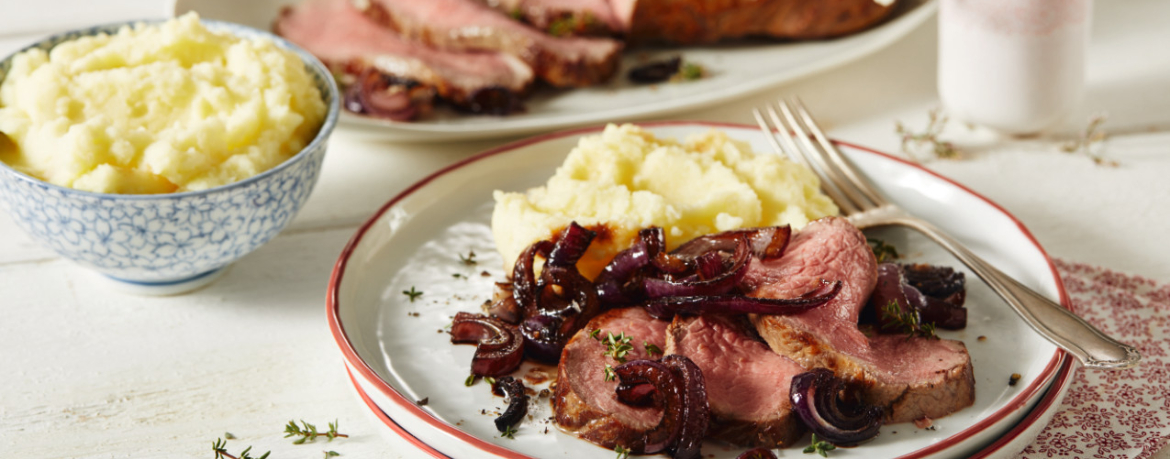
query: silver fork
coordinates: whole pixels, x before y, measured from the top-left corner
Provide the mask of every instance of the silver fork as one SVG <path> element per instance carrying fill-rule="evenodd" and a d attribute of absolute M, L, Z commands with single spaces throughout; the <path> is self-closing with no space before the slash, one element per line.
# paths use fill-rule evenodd
<path fill-rule="evenodd" d="M 1047 339 L 1077 358 L 1083 366 L 1096 369 L 1122 369 L 1135 366 L 1141 358 L 1139 352 L 1131 346 L 1116 341 L 1058 304 L 1030 289 L 983 260 L 933 224 L 911 215 L 884 197 L 878 190 L 827 138 L 800 101 L 795 99 L 790 102 L 782 100 L 765 108 L 768 118 L 759 108 L 752 110 L 759 125 L 768 135 L 769 141 L 778 152 L 810 167 L 821 177 L 823 189 L 838 205 L 842 212 L 855 226 L 862 228 L 895 225 L 911 228 L 932 239 L 953 254 L 1004 299 L 1025 322 Z"/>

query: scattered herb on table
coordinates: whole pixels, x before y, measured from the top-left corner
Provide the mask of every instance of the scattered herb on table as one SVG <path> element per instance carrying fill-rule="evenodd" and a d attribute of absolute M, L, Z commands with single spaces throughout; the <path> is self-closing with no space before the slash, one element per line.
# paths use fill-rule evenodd
<path fill-rule="evenodd" d="M 329 424 L 329 430 L 323 433 L 319 432 L 315 425 L 306 422 L 302 420 L 299 427 L 295 422 L 290 420 L 285 427 L 285 438 L 293 437 L 295 436 L 300 437 L 293 441 L 293 444 L 301 444 L 314 441 L 318 436 L 325 436 L 330 441 L 339 437 L 348 437 L 347 434 L 338 433 L 338 424 L 336 420 Z"/>
<path fill-rule="evenodd" d="M 410 298 L 410 302 L 414 302 L 418 297 L 422 296 L 424 292 L 416 290 L 414 286 L 411 286 L 410 290 L 405 290 L 401 292 Z"/>
<path fill-rule="evenodd" d="M 895 301 L 891 301 L 883 308 L 882 312 L 883 318 L 893 321 L 884 325 L 882 329 L 897 328 L 902 333 L 906 334 L 908 339 L 915 336 L 925 338 L 938 339 L 935 331 L 935 327 L 933 323 L 921 323 L 918 315 L 913 311 L 904 311 Z"/>
<path fill-rule="evenodd" d="M 236 439 L 236 438 L 233 434 L 229 432 L 225 432 L 224 437 L 224 439 L 229 440 Z"/>
<path fill-rule="evenodd" d="M 935 158 L 946 159 L 957 159 L 961 157 L 961 153 L 950 141 L 944 141 L 939 138 L 948 121 L 948 117 L 938 109 L 932 109 L 929 113 L 929 121 L 924 131 L 917 133 L 911 131 L 899 121 L 895 121 L 895 131 L 901 138 L 901 150 L 913 159 L 918 161 L 918 156 L 913 150 L 921 150 L 923 145 L 929 145 L 931 152 Z"/>
<path fill-rule="evenodd" d="M 251 446 L 249 446 L 242 451 L 239 456 L 235 456 L 227 452 L 226 445 L 226 440 L 217 438 L 213 443 L 213 451 L 215 454 L 215 459 L 265 459 L 269 456 L 270 452 L 266 452 L 261 456 L 254 458 L 250 455 Z"/>
<path fill-rule="evenodd" d="M 1099 146 L 1107 137 L 1106 133 L 1100 128 L 1106 119 L 1105 115 L 1099 114 L 1091 117 L 1086 127 L 1078 138 L 1074 140 L 1063 144 L 1060 148 L 1062 152 L 1073 154 L 1081 153 L 1089 157 L 1098 165 L 1113 167 L 1118 167 L 1120 163 L 1105 158 L 1100 150 Z"/>
<path fill-rule="evenodd" d="M 827 452 L 836 449 L 836 446 L 828 442 L 820 440 L 817 437 L 814 433 L 811 440 L 813 442 L 803 450 L 803 453 L 816 453 L 824 457 L 828 456 Z"/>
<path fill-rule="evenodd" d="M 324 459 L 328 459 L 328 458 L 341 456 L 341 454 L 335 451 L 324 451 Z"/>
<path fill-rule="evenodd" d="M 877 238 L 871 238 L 867 237 L 867 242 L 876 257 L 878 263 L 882 263 L 888 261 L 899 258 L 899 255 L 895 246 Z"/>

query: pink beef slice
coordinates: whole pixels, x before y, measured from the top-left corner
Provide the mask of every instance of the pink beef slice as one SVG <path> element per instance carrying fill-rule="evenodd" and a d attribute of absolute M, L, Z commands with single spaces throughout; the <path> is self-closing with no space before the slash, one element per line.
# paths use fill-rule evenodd
<path fill-rule="evenodd" d="M 767 298 L 791 298 L 814 289 L 823 279 L 843 282 L 843 288 L 836 298 L 821 307 L 799 314 L 787 316 L 750 316 L 760 335 L 775 352 L 788 357 L 807 368 L 828 368 L 839 376 L 860 383 L 866 402 L 887 407 L 887 422 L 904 422 L 927 418 L 938 418 L 972 405 L 974 401 L 974 381 L 971 361 L 964 344 L 958 341 L 889 335 L 868 337 L 858 329 L 858 316 L 876 282 L 876 261 L 863 234 L 844 219 L 833 217 L 812 222 L 796 235 L 782 258 L 766 261 L 753 260 L 745 277 L 751 296 Z"/>
<path fill-rule="evenodd" d="M 492 7 L 514 17 L 518 16 L 528 23 L 551 34 L 560 33 L 567 33 L 575 35 L 616 35 L 622 31 L 622 22 L 618 20 L 608 0 L 486 0 Z"/>
<path fill-rule="evenodd" d="M 660 355 L 648 356 L 643 342 L 665 348 L 665 331 L 669 323 L 652 318 L 643 308 L 628 308 L 608 311 L 595 318 L 572 338 L 562 352 L 552 402 L 556 421 L 563 428 L 589 441 L 611 449 L 618 445 L 637 451 L 642 450 L 646 442 L 645 434 L 659 424 L 663 411 L 657 407 L 634 407 L 621 403 L 616 396 L 617 380 L 605 381 L 605 365 L 617 366 L 621 364 L 612 357 L 604 355 L 607 346 L 589 335 L 594 330 L 601 330 L 600 337 L 604 338 L 609 332 L 615 335 L 626 333 L 633 348 L 626 357 L 627 361 L 650 358 L 657 359 Z"/>
<path fill-rule="evenodd" d="M 510 55 L 494 52 L 449 52 L 405 40 L 395 32 L 379 25 L 366 17 L 347 0 L 307 0 L 295 6 L 284 8 L 274 25 L 275 32 L 313 54 L 335 71 L 357 75 L 369 67 L 387 76 L 432 87 L 440 96 L 456 105 L 465 107 L 485 102 L 481 96 L 488 92 L 502 91 L 518 97 L 528 90 L 534 79 L 533 70 L 522 61 Z"/>
<path fill-rule="evenodd" d="M 800 439 L 804 432 L 804 426 L 792 410 L 789 395 L 792 377 L 806 371 L 793 360 L 775 353 L 757 337 L 746 320 L 714 315 L 687 318 L 677 317 L 667 330 L 666 354 L 681 354 L 688 357 L 702 370 L 706 384 L 712 420 L 708 433 L 708 437 L 742 446 L 780 448 L 789 446 Z"/>
<path fill-rule="evenodd" d="M 554 37 L 511 18 L 477 0 L 362 0 L 357 4 L 367 4 L 363 11 L 377 22 L 394 29 L 408 38 L 439 48 L 453 50 L 485 50 L 498 51 L 518 57 L 534 68 L 537 76 L 552 85 L 559 87 L 577 87 L 593 85 L 607 80 L 616 72 L 623 46 L 621 42 L 606 38 Z"/>

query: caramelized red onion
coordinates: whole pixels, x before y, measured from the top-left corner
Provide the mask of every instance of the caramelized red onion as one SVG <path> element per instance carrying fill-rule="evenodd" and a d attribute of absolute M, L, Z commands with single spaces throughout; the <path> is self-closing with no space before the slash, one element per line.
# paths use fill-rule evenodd
<path fill-rule="evenodd" d="M 454 319 L 451 331 L 451 342 L 457 344 L 477 344 L 471 367 L 472 374 L 479 376 L 498 376 L 510 373 L 519 367 L 524 354 L 524 341 L 515 327 L 509 325 L 498 319 L 466 312 L 458 312 Z"/>
<path fill-rule="evenodd" d="M 719 252 L 713 251 L 706 252 L 696 258 L 698 271 L 696 279 L 688 281 L 676 281 L 658 278 L 645 278 L 644 287 L 648 298 L 679 297 L 687 297 L 699 295 L 721 295 L 729 292 L 737 286 L 743 277 L 751 257 L 750 244 L 746 236 L 735 236 L 734 253 L 730 261 L 730 267 L 719 272 L 724 264 Z"/>
<path fill-rule="evenodd" d="M 700 450 L 701 442 L 706 433 L 709 421 L 709 410 L 704 379 L 701 370 L 684 355 L 668 355 L 660 361 L 648 360 L 636 360 L 620 365 L 614 369 L 621 385 L 631 387 L 649 383 L 654 389 L 653 396 L 655 404 L 663 408 L 663 416 L 658 425 L 646 433 L 645 445 L 639 454 L 655 454 L 666 451 L 670 452 L 675 459 L 697 459 L 701 457 Z"/>
<path fill-rule="evenodd" d="M 962 273 L 957 273 L 950 268 L 936 267 L 928 265 L 900 265 L 892 263 L 883 263 L 878 265 L 878 282 L 869 300 L 879 331 L 885 333 L 899 333 L 904 331 L 904 327 L 897 323 L 884 312 L 891 302 L 904 314 L 911 314 L 917 316 L 920 323 L 932 323 L 939 328 L 950 329 L 964 329 L 967 321 L 967 310 L 961 306 L 965 297 L 965 286 Z M 910 283 L 912 275 L 916 284 L 924 286 L 928 291 L 944 297 L 930 296 Z"/>
<path fill-rule="evenodd" d="M 848 401 L 842 399 L 842 394 L 849 394 L 843 380 L 834 376 L 832 371 L 821 368 L 797 375 L 792 379 L 790 397 L 794 410 L 808 428 L 820 438 L 838 446 L 853 446 L 876 436 L 882 424 L 883 412 L 881 407 L 865 405 L 855 397 Z"/>
<path fill-rule="evenodd" d="M 694 257 L 713 251 L 732 252 L 738 243 L 739 238 L 745 237 L 751 242 L 752 255 L 762 260 L 766 260 L 780 257 L 784 252 L 791 237 L 791 226 L 778 226 L 726 231 L 720 233 L 698 237 L 681 245 L 672 252 L 675 255 Z"/>
<path fill-rule="evenodd" d="M 647 302 L 645 306 L 651 316 L 664 320 L 677 315 L 695 315 L 707 313 L 724 314 L 744 314 L 749 313 L 770 315 L 799 313 L 821 305 L 833 299 L 840 291 L 842 287 L 841 281 L 828 282 L 822 280 L 822 286 L 797 298 L 785 299 L 758 298 L 741 295 L 725 295 L 658 298 Z"/>
<path fill-rule="evenodd" d="M 495 425 L 498 431 L 505 432 L 507 427 L 515 425 L 522 421 L 527 414 L 528 410 L 528 398 L 523 383 L 510 376 L 506 376 L 497 380 L 492 386 L 493 393 L 504 396 L 508 405 L 504 412 L 494 420 Z"/>
<path fill-rule="evenodd" d="M 367 69 L 358 75 L 355 82 L 345 89 L 344 106 L 348 111 L 399 121 L 409 121 L 419 116 L 419 103 L 429 104 L 429 99 L 433 97 L 433 91 L 413 81 L 407 81 L 386 75 L 372 69 Z"/>
<path fill-rule="evenodd" d="M 578 272 L 575 265 L 597 234 L 573 222 L 559 236 L 556 242 L 542 241 L 533 244 L 521 254 L 514 268 L 513 294 L 518 306 L 526 316 L 519 327 L 526 343 L 526 353 L 533 358 L 550 363 L 556 363 L 564 346 L 570 338 L 601 310 L 601 305 L 595 285 Z M 535 255 L 540 255 L 546 259 L 539 280 L 534 276 Z"/>
<path fill-rule="evenodd" d="M 599 298 L 604 303 L 611 306 L 622 306 L 637 303 L 644 295 L 643 284 L 641 280 L 646 267 L 651 266 L 653 260 L 665 251 L 664 234 L 660 226 L 639 230 L 638 237 L 633 246 L 618 253 L 602 271 L 595 280 Z"/>

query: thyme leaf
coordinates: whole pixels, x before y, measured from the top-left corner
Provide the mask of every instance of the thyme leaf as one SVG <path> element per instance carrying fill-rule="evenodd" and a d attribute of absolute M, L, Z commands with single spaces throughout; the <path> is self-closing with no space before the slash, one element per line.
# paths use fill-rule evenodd
<path fill-rule="evenodd" d="M 293 444 L 302 444 L 313 441 L 320 436 L 325 436 L 330 442 L 339 437 L 348 437 L 348 435 L 339 433 L 337 429 L 338 424 L 336 420 L 328 424 L 329 430 L 325 432 L 318 432 L 317 427 L 302 420 L 300 427 L 291 419 L 285 427 L 285 438 L 294 437 L 300 437 L 293 441 Z"/>
<path fill-rule="evenodd" d="M 802 451 L 806 454 L 816 453 L 824 457 L 828 457 L 828 451 L 836 450 L 836 446 L 828 442 L 818 439 L 815 433 L 812 436 L 812 443 Z"/>
<path fill-rule="evenodd" d="M 642 341 L 647 354 L 651 356 L 655 354 L 662 355 L 663 353 L 662 349 L 652 343 L 646 341 Z"/>
<path fill-rule="evenodd" d="M 929 146 L 929 150 L 935 158 L 944 159 L 959 159 L 963 154 L 951 142 L 942 140 L 938 138 L 945 128 L 949 118 L 939 109 L 931 109 L 928 115 L 930 120 L 922 132 L 913 132 L 899 121 L 895 121 L 895 133 L 901 137 L 901 150 L 915 160 L 919 160 L 915 151 L 921 151 L 924 146 Z"/>
<path fill-rule="evenodd" d="M 895 246 L 879 239 L 867 237 L 867 242 L 874 254 L 877 260 L 877 263 L 882 263 L 891 260 L 899 258 L 899 255 Z"/>
<path fill-rule="evenodd" d="M 424 292 L 416 290 L 414 286 L 411 286 L 410 291 L 406 290 L 402 291 L 403 294 L 409 297 L 410 302 L 414 302 L 418 297 L 422 296 Z"/>
<path fill-rule="evenodd" d="M 215 459 L 267 459 L 271 452 L 269 451 L 260 456 L 255 458 L 250 455 L 251 446 L 249 446 L 242 451 L 239 456 L 235 456 L 229 453 L 226 448 L 226 441 L 221 438 L 217 438 L 213 443 L 212 449 L 215 454 Z"/>
<path fill-rule="evenodd" d="M 938 339 L 934 323 L 922 323 L 918 314 L 914 311 L 908 311 L 904 310 L 894 301 L 890 301 L 882 310 L 882 318 L 892 321 L 883 325 L 883 329 L 897 328 L 903 333 L 907 335 L 907 339 L 914 337 L 919 337 L 933 339 Z"/>

